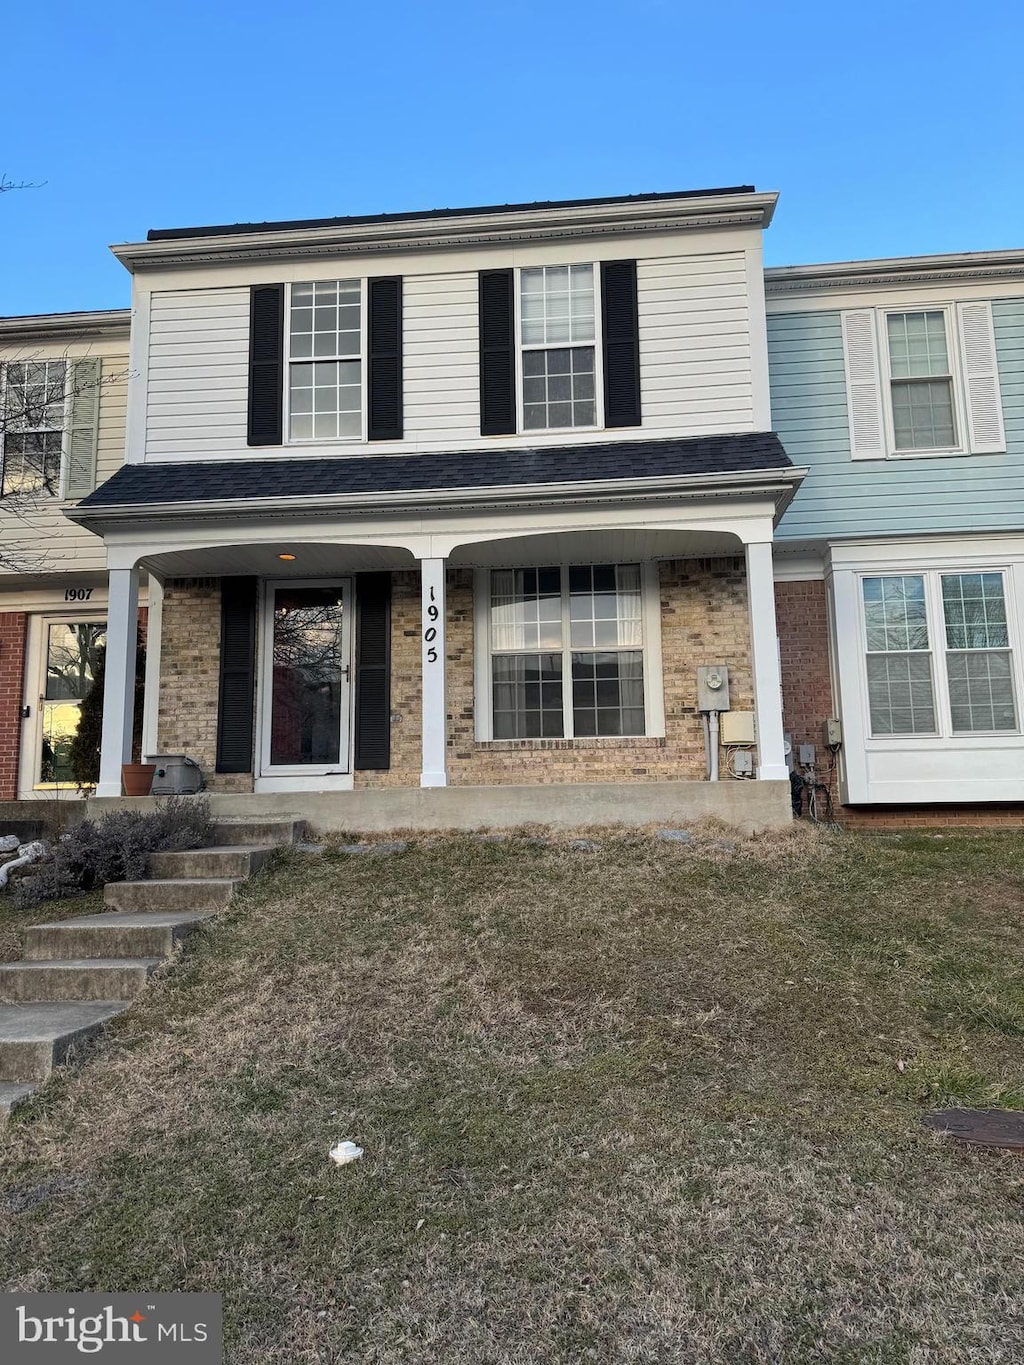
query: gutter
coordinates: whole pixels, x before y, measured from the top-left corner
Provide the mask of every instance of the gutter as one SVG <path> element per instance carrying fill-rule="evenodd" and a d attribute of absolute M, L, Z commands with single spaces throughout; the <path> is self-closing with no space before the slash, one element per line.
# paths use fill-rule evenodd
<path fill-rule="evenodd" d="M 67 339 L 107 336 L 128 336 L 131 322 L 131 309 L 0 317 L 0 343 L 9 340 L 62 338 Z"/>
<path fill-rule="evenodd" d="M 733 493 L 748 497 L 759 495 L 773 496 L 781 517 L 808 470 L 787 466 L 772 470 L 708 475 L 659 476 L 629 481 L 598 480 L 545 484 L 347 494 L 312 495 L 292 498 L 245 498 L 143 503 L 113 506 L 79 504 L 64 510 L 66 518 L 90 530 L 146 520 L 188 520 L 246 516 L 268 519 L 289 515 L 310 516 L 333 512 L 362 515 L 399 510 L 423 511 L 480 510 L 497 507 L 521 507 L 578 502 L 643 502 L 679 494 L 704 498 Z"/>

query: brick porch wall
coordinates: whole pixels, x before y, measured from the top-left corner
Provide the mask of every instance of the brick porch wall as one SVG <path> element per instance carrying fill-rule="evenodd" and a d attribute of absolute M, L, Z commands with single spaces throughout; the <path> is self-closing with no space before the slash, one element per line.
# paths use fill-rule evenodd
<path fill-rule="evenodd" d="M 663 561 L 659 572 L 666 735 L 661 738 L 475 742 L 474 735 L 473 591 L 471 570 L 450 570 L 448 582 L 448 632 L 449 778 L 452 785 L 701 779 L 704 773 L 703 733 L 696 702 L 696 669 L 699 663 L 722 662 L 729 664 L 732 708 L 745 711 L 753 708 L 745 570 L 743 559 Z M 251 791 L 252 775 L 215 774 L 219 666 L 220 584 L 218 579 L 178 579 L 165 583 L 158 732 L 159 751 L 187 753 L 202 766 L 211 791 Z M 355 773 L 355 788 L 418 787 L 421 762 L 419 573 L 411 571 L 393 574 L 391 644 L 391 769 Z"/>
<path fill-rule="evenodd" d="M 18 792 L 18 769 L 20 749 L 22 696 L 24 681 L 26 637 L 28 615 L 23 612 L 2 612 L 0 616 L 0 800 L 16 800 Z"/>

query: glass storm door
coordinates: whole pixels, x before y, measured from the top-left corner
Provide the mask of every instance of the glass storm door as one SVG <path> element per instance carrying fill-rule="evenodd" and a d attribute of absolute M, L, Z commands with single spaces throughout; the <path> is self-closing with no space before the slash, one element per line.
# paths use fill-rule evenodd
<path fill-rule="evenodd" d="M 96 774 L 83 772 L 73 759 L 71 745 L 78 731 L 81 704 L 92 688 L 105 647 L 106 622 L 50 621 L 45 624 L 45 671 L 39 705 L 40 724 L 37 777 L 36 785 L 43 787 L 92 782 Z"/>
<path fill-rule="evenodd" d="M 346 773 L 350 770 L 349 751 L 350 672 L 349 583 L 345 581 L 268 584 L 264 635 L 262 772 L 267 775 L 322 775 Z"/>

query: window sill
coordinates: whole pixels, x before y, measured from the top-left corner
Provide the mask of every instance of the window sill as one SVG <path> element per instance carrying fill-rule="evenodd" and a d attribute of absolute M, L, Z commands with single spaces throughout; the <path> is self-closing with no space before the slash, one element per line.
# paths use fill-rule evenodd
<path fill-rule="evenodd" d="M 614 748 L 649 749 L 665 748 L 666 737 L 644 736 L 603 736 L 599 737 L 511 739 L 476 741 L 477 747 L 488 751 L 509 752 L 528 750 L 589 750 Z"/>

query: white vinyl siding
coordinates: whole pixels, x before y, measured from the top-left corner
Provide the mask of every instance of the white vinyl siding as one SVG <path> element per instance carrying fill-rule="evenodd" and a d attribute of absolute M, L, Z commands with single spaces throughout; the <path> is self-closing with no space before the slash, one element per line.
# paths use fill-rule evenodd
<path fill-rule="evenodd" d="M 753 430 L 754 422 L 747 251 L 689 253 L 668 254 L 643 257 L 644 241 L 629 239 L 608 245 L 608 257 L 637 259 L 639 340 L 643 421 L 620 439 L 699 435 Z M 166 461 L 253 456 L 247 442 L 249 302 L 251 275 L 241 269 L 233 273 L 244 285 L 151 292 L 147 391 L 145 460 Z M 480 436 L 478 294 L 480 269 L 579 262 L 579 253 L 521 244 L 507 249 L 460 253 L 458 267 L 433 259 L 447 268 L 424 271 L 422 261 L 398 258 L 387 267 L 403 279 L 403 439 L 373 443 L 373 453 L 492 449 L 494 440 Z M 510 448 L 594 441 L 594 429 L 565 428 L 525 431 L 505 438 Z M 261 268 L 258 283 L 328 278 L 322 266 Z M 365 278 L 382 272 L 380 258 L 345 260 L 345 278 Z M 596 331 L 600 337 L 599 260 L 594 265 Z M 318 447 L 351 453 L 363 444 L 351 439 Z M 595 348 L 596 388 L 600 404 L 601 357 L 599 340 Z M 260 450 L 260 457 L 294 454 L 287 446 Z"/>
<path fill-rule="evenodd" d="M 656 435 L 672 430 L 690 436 L 753 429 L 750 323 L 745 255 L 742 251 L 717 254 L 638 259 L 637 274 L 643 434 Z"/>
<path fill-rule="evenodd" d="M 187 460 L 228 451 L 246 450 L 249 332 L 249 287 L 233 289 L 209 289 L 153 293 L 151 305 L 146 456 Z"/>
<path fill-rule="evenodd" d="M 18 555 L 37 556 L 45 571 L 84 574 L 105 571 L 106 553 L 102 539 L 71 522 L 63 515 L 64 500 L 41 498 L 33 501 L 31 517 L 27 520 L 18 517 L 11 523 L 6 522 L 0 504 L 0 534 L 8 547 L 14 546 Z M 103 355 L 101 360 L 96 467 L 96 485 L 108 480 L 124 462 L 125 436 L 127 355 Z M 75 360 L 72 350 L 67 358 Z"/>

